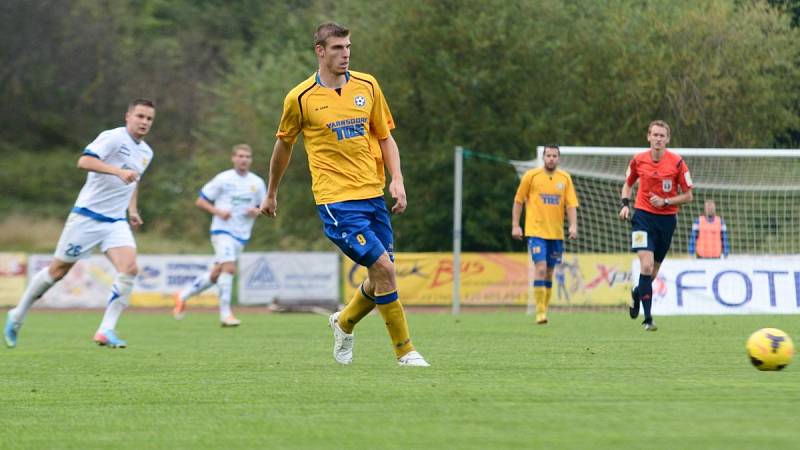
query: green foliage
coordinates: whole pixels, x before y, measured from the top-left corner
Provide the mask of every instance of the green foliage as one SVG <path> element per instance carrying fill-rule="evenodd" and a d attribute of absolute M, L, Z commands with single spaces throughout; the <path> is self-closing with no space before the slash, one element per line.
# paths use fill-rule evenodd
<path fill-rule="evenodd" d="M 28 150 L 13 150 L 0 147 L 0 153 L 4 154 L 0 161 L 0 192 L 5 193 L 0 198 L 0 208 L 6 217 L 11 214 L 42 214 L 66 217 L 86 176 L 86 172 L 77 169 L 76 165 L 80 152 L 63 150 L 49 152 L 44 154 Z"/>
<path fill-rule="evenodd" d="M 228 149 L 237 142 L 248 142 L 256 150 L 254 170 L 265 178 L 283 98 L 288 90 L 317 69 L 310 38 L 318 22 L 334 19 L 352 28 L 352 68 L 378 76 L 398 125 L 394 135 L 400 146 L 409 204 L 408 212 L 394 221 L 399 250 L 445 250 L 450 246 L 453 148 L 458 145 L 508 158 L 529 159 L 535 146 L 550 142 L 566 145 L 643 146 L 646 126 L 654 118 L 665 118 L 673 127 L 673 145 L 687 147 L 767 147 L 795 141 L 800 124 L 800 44 L 795 1 L 657 0 L 648 2 L 533 0 L 422 0 L 413 2 L 365 1 L 153 0 L 95 1 L 11 0 L 0 4 L 0 69 L 1 120 L 0 141 L 15 168 L 9 174 L 36 172 L 41 162 L 16 155 L 21 151 L 50 155 L 58 148 L 80 149 L 103 129 L 121 125 L 126 102 L 133 97 L 152 97 L 160 107 L 149 141 L 156 151 L 155 164 L 143 183 L 141 207 L 154 218 L 147 224 L 174 235 L 201 237 L 205 215 L 192 206 L 198 188 L 210 177 L 229 166 Z M 465 250 L 506 250 L 515 246 L 508 238 L 511 201 L 516 180 L 509 169 L 470 161 L 466 169 L 464 241 Z M 302 144 L 298 144 L 279 196 L 279 219 L 258 224 L 252 249 L 330 248 L 319 231 Z M 10 203 L 35 203 L 29 210 L 56 209 L 55 198 L 47 195 L 48 184 L 35 174 L 27 179 L 0 182 L 24 186 Z"/>
<path fill-rule="evenodd" d="M 324 315 L 281 315 L 236 311 L 245 323 L 237 329 L 219 329 L 216 314 L 191 311 L 183 322 L 175 322 L 169 314 L 125 312 L 118 330 L 131 347 L 117 350 L 96 347 L 90 340 L 101 312 L 61 313 L 32 311 L 21 331 L 18 348 L 2 350 L 0 395 L 4 400 L 0 437 L 4 448 L 157 449 L 332 448 L 367 449 L 515 449 L 526 448 L 591 449 L 795 449 L 800 435 L 796 423 L 799 374 L 797 359 L 783 372 L 763 373 L 752 368 L 744 349 L 747 336 L 767 323 L 786 331 L 799 329 L 799 316 L 663 317 L 658 333 L 646 333 L 622 313 L 551 313 L 551 325 L 537 327 L 524 313 L 465 314 L 459 317 L 437 314 L 408 313 L 415 345 L 432 365 L 428 368 L 398 368 L 380 316 L 367 316 L 357 327 L 354 364 L 344 367 L 331 359 L 332 340 Z M 391 416 L 403 424 L 377 426 L 370 421 Z"/>

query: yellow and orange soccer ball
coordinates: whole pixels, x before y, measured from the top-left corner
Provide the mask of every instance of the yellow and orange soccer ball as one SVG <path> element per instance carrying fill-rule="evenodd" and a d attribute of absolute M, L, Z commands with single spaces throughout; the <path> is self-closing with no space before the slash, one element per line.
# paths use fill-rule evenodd
<path fill-rule="evenodd" d="M 794 346 L 790 337 L 784 331 L 774 328 L 763 328 L 753 333 L 748 339 L 746 345 L 747 352 L 751 362 L 758 370 L 768 371 L 783 370 L 790 362 L 794 354 Z"/>

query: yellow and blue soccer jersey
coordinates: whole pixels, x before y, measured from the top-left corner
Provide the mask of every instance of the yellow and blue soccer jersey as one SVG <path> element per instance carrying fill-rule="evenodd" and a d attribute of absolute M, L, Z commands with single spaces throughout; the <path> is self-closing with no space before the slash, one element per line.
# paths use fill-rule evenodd
<path fill-rule="evenodd" d="M 368 74 L 352 71 L 347 73 L 347 82 L 340 90 L 323 87 L 316 73 L 292 89 L 286 97 L 281 121 L 276 136 L 287 143 L 294 144 L 302 131 L 312 179 L 312 189 L 317 205 L 350 200 L 361 200 L 382 196 L 384 184 L 382 157 L 378 141 L 389 137 L 394 123 L 384 96 L 375 78 Z"/>
<path fill-rule="evenodd" d="M 526 204 L 525 235 L 539 237 L 545 239 L 564 239 L 564 217 L 566 208 L 579 206 L 578 201 L 570 175 L 564 171 L 557 168 L 553 173 L 549 173 L 543 168 L 528 170 L 522 178 L 515 196 L 515 202 Z"/>

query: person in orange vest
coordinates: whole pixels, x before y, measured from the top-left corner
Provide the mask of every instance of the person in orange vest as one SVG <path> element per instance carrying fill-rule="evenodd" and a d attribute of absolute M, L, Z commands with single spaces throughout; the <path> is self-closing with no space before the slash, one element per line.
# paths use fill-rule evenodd
<path fill-rule="evenodd" d="M 689 244 L 689 253 L 698 258 L 727 258 L 729 251 L 729 245 L 726 225 L 723 219 L 716 215 L 716 209 L 715 202 L 710 199 L 705 201 L 704 208 L 704 215 L 699 216 L 694 222 L 692 226 L 692 231 Z"/>

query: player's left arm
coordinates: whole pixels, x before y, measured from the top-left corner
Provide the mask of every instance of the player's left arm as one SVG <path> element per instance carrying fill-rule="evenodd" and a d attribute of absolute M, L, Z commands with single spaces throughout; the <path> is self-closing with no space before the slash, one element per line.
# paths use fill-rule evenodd
<path fill-rule="evenodd" d="M 670 197 L 666 197 L 662 198 L 654 194 L 651 195 L 650 201 L 653 206 L 660 208 L 671 205 L 682 205 L 691 202 L 693 199 L 692 189 L 690 188 L 686 191 L 684 191 L 677 195 Z"/>
<path fill-rule="evenodd" d="M 577 196 L 571 176 L 567 175 L 567 183 L 565 195 L 566 199 L 566 208 L 568 223 L 568 235 L 569 239 L 577 239 L 578 235 L 578 228 L 577 209 L 579 205 Z"/>
<path fill-rule="evenodd" d="M 693 184 L 691 176 L 685 161 L 681 161 L 676 181 L 681 193 L 677 195 L 669 197 L 660 197 L 654 194 L 651 195 L 650 202 L 654 207 L 661 208 L 671 205 L 681 205 L 689 203 L 693 200 L 693 196 L 692 192 Z"/>
<path fill-rule="evenodd" d="M 730 250 L 728 235 L 727 231 L 727 227 L 724 220 L 720 217 L 721 223 L 721 235 L 722 243 L 723 257 L 726 258 L 728 257 Z"/>
<path fill-rule="evenodd" d="M 143 221 L 140 216 L 138 210 L 138 185 L 137 185 L 131 197 L 128 207 L 128 219 L 130 224 L 133 229 L 138 229 L 143 225 Z"/>
<path fill-rule="evenodd" d="M 261 209 L 260 207 L 264 200 L 266 196 L 266 187 L 263 181 L 260 181 L 257 191 L 255 199 L 255 206 L 249 206 L 246 211 L 247 216 L 253 218 L 257 218 L 261 213 Z"/>
<path fill-rule="evenodd" d="M 696 244 L 697 238 L 699 234 L 699 218 L 696 218 L 693 223 L 690 235 L 688 246 L 688 252 L 690 256 L 695 257 L 696 255 Z"/>
<path fill-rule="evenodd" d="M 140 175 L 134 170 L 125 169 L 108 164 L 97 157 L 84 154 L 78 159 L 77 166 L 80 169 L 88 171 L 117 176 L 125 183 L 129 184 L 138 180 Z"/>
<path fill-rule="evenodd" d="M 400 161 L 399 150 L 396 142 L 390 132 L 387 138 L 379 140 L 385 166 L 391 178 L 389 188 L 390 194 L 396 203 L 392 206 L 392 213 L 399 214 L 403 213 L 406 209 L 407 205 L 407 201 Z"/>
<path fill-rule="evenodd" d="M 390 132 L 395 126 L 389 107 L 377 80 L 373 80 L 374 92 L 373 104 L 370 114 L 369 121 L 370 131 L 378 140 L 380 146 L 385 168 L 391 178 L 389 186 L 389 192 L 395 203 L 391 208 L 393 214 L 402 214 L 407 209 L 407 200 L 401 166 L 398 146 Z"/>
<path fill-rule="evenodd" d="M 577 207 L 567 207 L 568 229 L 568 235 L 569 239 L 576 239 L 578 236 Z"/>

